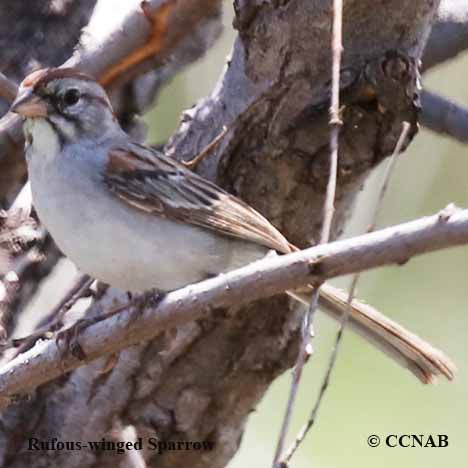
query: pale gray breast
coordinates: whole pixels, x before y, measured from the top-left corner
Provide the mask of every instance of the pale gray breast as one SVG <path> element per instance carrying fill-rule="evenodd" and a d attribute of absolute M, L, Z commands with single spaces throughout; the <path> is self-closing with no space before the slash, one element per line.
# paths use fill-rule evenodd
<path fill-rule="evenodd" d="M 236 268 L 262 257 L 267 251 L 266 247 L 229 238 L 201 228 L 174 222 L 141 212 L 117 199 L 100 180 L 95 162 L 103 157 L 97 149 L 92 164 L 74 149 L 70 149 L 64 154 L 60 155 L 32 153 L 28 164 L 34 203 L 40 218 L 46 226 L 59 247 L 82 271 L 104 282 L 126 290 L 138 291 L 156 288 L 163 290 L 172 290 L 216 274 Z"/>

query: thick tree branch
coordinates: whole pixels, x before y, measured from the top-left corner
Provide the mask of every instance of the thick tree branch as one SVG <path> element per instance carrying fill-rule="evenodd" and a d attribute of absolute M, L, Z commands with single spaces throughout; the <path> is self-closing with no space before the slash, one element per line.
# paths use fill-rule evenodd
<path fill-rule="evenodd" d="M 468 211 L 449 206 L 439 214 L 353 238 L 321 245 L 281 257 L 268 258 L 212 279 L 167 294 L 157 306 L 147 308 L 141 317 L 135 317 L 138 311 L 122 311 L 117 315 L 84 329 L 78 336 L 79 346 L 86 357 L 87 362 L 124 349 L 130 346 L 155 337 L 165 330 L 199 319 L 210 311 L 235 305 L 241 305 L 309 284 L 319 284 L 326 279 L 392 264 L 402 264 L 417 255 L 468 243 Z M 7 405 L 13 395 L 31 391 L 38 386 L 82 365 L 82 361 L 69 353 L 65 353 L 54 339 L 38 343 L 34 348 L 11 361 L 0 369 L 0 396 L 3 405 Z"/>
<path fill-rule="evenodd" d="M 176 50 L 184 47 L 183 42 L 189 40 L 192 48 L 197 40 L 202 42 L 201 50 L 206 50 L 220 32 L 220 26 L 218 22 L 214 23 L 214 28 L 210 30 L 210 22 L 214 19 L 219 19 L 221 8 L 221 0 L 203 0 L 199 1 L 189 0 L 167 0 L 163 2 L 159 0 L 146 0 L 140 3 L 140 11 L 136 10 L 127 16 L 123 28 L 115 28 L 115 32 L 102 43 L 98 43 L 93 47 L 88 47 L 85 54 L 79 53 L 69 61 L 70 65 L 78 67 L 99 77 L 102 84 L 108 87 L 115 81 L 127 81 L 151 67 L 162 66 Z M 183 61 L 179 59 L 178 66 L 182 65 Z M 95 56 L 96 51 L 99 55 L 99 61 Z M 204 35 L 199 36 L 202 30 Z M 101 51 L 106 51 L 105 56 Z M 122 47 L 125 40 L 125 48 Z"/>
<path fill-rule="evenodd" d="M 432 131 L 454 138 L 459 141 L 464 143 L 468 143 L 468 108 L 459 105 L 453 102 L 448 99 L 426 90 L 422 92 L 421 100 L 422 106 L 421 123 Z"/>
<path fill-rule="evenodd" d="M 437 18 L 432 28 L 423 56 L 423 69 L 426 70 L 455 57 L 459 54 L 465 52 L 468 48 L 468 3 L 464 0 L 442 0 L 441 4 L 438 11 Z"/>
<path fill-rule="evenodd" d="M 455 57 L 468 49 L 468 4 L 463 0 L 443 0 L 439 8 L 437 18 L 432 28 L 422 59 L 423 70 L 427 70 Z M 452 102 L 430 91 L 423 91 L 422 96 L 422 102 L 421 123 L 429 129 L 453 138 L 461 142 L 468 142 L 468 111 L 462 106 Z"/>

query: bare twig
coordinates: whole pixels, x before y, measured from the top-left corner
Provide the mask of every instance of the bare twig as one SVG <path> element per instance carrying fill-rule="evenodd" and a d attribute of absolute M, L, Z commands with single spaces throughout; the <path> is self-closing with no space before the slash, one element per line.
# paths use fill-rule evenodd
<path fill-rule="evenodd" d="M 333 0 L 333 23 L 331 48 L 332 52 L 332 82 L 330 116 L 330 168 L 323 210 L 323 218 L 320 239 L 320 243 L 324 244 L 329 241 L 334 212 L 337 177 L 338 157 L 338 144 L 340 128 L 342 124 L 339 113 L 340 72 L 342 49 L 342 0 Z M 310 353 L 309 348 L 310 335 L 313 318 L 318 305 L 319 287 L 314 290 L 311 301 L 303 320 L 301 345 L 292 376 L 292 380 L 286 408 L 279 435 L 273 463 L 273 468 L 277 467 L 283 451 L 302 375 L 303 368 Z"/>
<path fill-rule="evenodd" d="M 84 274 L 80 274 L 73 283 L 72 285 L 59 302 L 50 312 L 48 316 L 43 318 L 38 327 L 50 326 L 55 324 L 60 325 L 63 318 L 63 314 L 70 310 L 76 302 L 86 294 L 94 280 L 87 275 Z"/>
<path fill-rule="evenodd" d="M 402 151 L 410 129 L 410 124 L 407 122 L 403 122 L 402 126 L 402 130 L 394 150 L 386 167 L 381 188 L 379 194 L 371 219 L 371 223 L 367 229 L 367 233 L 373 232 L 375 230 L 378 216 L 382 209 L 383 203 L 393 172 L 398 156 Z"/>
<path fill-rule="evenodd" d="M 421 96 L 422 108 L 421 119 L 421 123 L 428 128 L 438 133 L 454 138 L 459 141 L 464 143 L 468 143 L 468 109 L 432 92 L 425 90 Z"/>
<path fill-rule="evenodd" d="M 167 294 L 157 307 L 149 308 L 137 317 L 133 316 L 131 311 L 124 311 L 116 316 L 86 328 L 79 336 L 79 343 L 85 354 L 87 362 L 105 355 L 118 352 L 129 346 L 155 337 L 164 330 L 201 317 L 208 311 L 233 305 L 238 306 L 291 289 L 311 284 L 316 284 L 330 278 L 366 270 L 384 265 L 405 263 L 411 257 L 444 248 L 468 244 L 468 210 L 462 210 L 450 205 L 438 214 L 357 237 L 321 245 L 283 256 L 266 258 L 245 267 Z M 8 397 L 19 392 L 26 392 L 39 385 L 85 364 L 74 356 L 63 353 L 54 340 L 38 342 L 33 349 L 19 356 L 0 369 L 0 397 L 6 398 L 3 403 L 8 403 Z"/>
<path fill-rule="evenodd" d="M 224 137 L 228 131 L 231 126 L 224 125 L 220 133 L 207 145 L 195 156 L 189 161 L 181 161 L 183 165 L 192 170 L 213 150 Z"/>
<path fill-rule="evenodd" d="M 286 463 L 290 460 L 299 447 L 314 424 L 324 396 L 328 388 L 331 376 L 336 363 L 337 358 L 340 348 L 344 331 L 348 322 L 351 309 L 351 304 L 355 295 L 355 291 L 360 277 L 360 273 L 356 273 L 353 277 L 349 291 L 347 312 L 342 316 L 339 328 L 325 374 L 320 387 L 317 399 L 306 423 L 301 429 L 294 442 L 286 453 L 282 461 Z M 402 130 L 394 151 L 389 160 L 384 174 L 383 181 L 371 220 L 372 220 L 367 230 L 368 233 L 373 232 L 376 226 L 378 216 L 382 208 L 384 198 L 387 191 L 390 179 L 398 156 L 402 150 L 410 129 L 410 125 L 405 121 L 402 126 Z"/>
<path fill-rule="evenodd" d="M 16 347 L 15 352 L 8 358 L 12 359 L 21 353 L 25 352 L 33 346 L 38 339 L 52 337 L 54 332 L 60 329 L 63 325 L 63 320 L 64 316 L 73 306 L 80 299 L 87 296 L 90 287 L 94 280 L 87 275 L 80 274 L 70 288 L 59 302 L 50 312 L 47 316 L 42 319 L 37 328 L 33 333 L 25 337 L 12 339 L 11 342 L 5 343 L 5 347 L 11 346 Z"/>
<path fill-rule="evenodd" d="M 241 112 L 231 121 L 227 124 L 223 126 L 220 132 L 197 154 L 189 160 L 181 160 L 182 164 L 192 170 L 193 170 L 219 145 L 229 131 L 235 129 L 250 112 L 261 102 L 268 97 L 277 82 L 272 83 L 250 103 L 249 103 L 245 109 Z"/>
<path fill-rule="evenodd" d="M 334 0 L 333 5 L 333 21 L 332 44 L 332 84 L 330 114 L 330 172 L 328 180 L 324 209 L 323 222 L 321 234 L 320 243 L 326 243 L 329 241 L 334 212 L 334 206 L 336 189 L 338 158 L 338 143 L 340 128 L 342 124 L 339 113 L 340 72 L 342 49 L 342 0 Z"/>

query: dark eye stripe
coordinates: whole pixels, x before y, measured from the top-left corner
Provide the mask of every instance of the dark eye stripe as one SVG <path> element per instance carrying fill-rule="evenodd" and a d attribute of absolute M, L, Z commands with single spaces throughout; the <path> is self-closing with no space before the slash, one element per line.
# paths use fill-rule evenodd
<path fill-rule="evenodd" d="M 62 149 L 68 141 L 68 138 L 66 134 L 60 129 L 60 126 L 50 120 L 52 119 L 47 119 L 48 122 L 52 127 L 55 131 L 58 137 L 59 141 L 60 148 Z"/>
<path fill-rule="evenodd" d="M 55 123 L 50 117 L 46 120 L 53 126 L 59 136 L 60 143 L 62 147 L 67 143 L 71 143 L 72 142 L 66 132 L 63 131 L 61 127 L 61 123 L 59 119 L 61 119 L 69 123 L 74 126 L 74 130 L 76 135 L 83 131 L 83 127 L 79 118 L 73 115 L 68 114 L 59 108 L 54 106 L 55 110 L 52 115 L 56 115 L 56 119 Z"/>

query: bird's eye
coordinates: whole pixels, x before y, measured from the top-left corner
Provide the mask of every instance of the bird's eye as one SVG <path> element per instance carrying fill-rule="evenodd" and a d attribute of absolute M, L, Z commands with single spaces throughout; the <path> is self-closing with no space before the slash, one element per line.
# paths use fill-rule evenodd
<path fill-rule="evenodd" d="M 75 88 L 70 88 L 64 93 L 63 97 L 63 101 L 66 106 L 71 106 L 75 104 L 79 101 L 81 95 L 79 90 Z"/>

